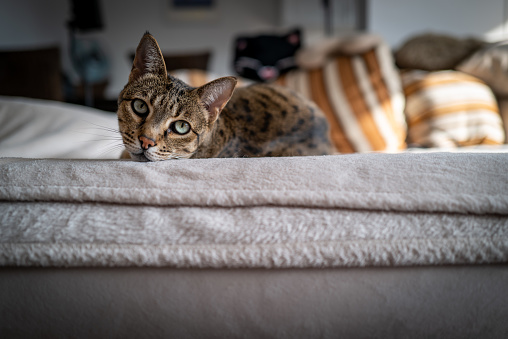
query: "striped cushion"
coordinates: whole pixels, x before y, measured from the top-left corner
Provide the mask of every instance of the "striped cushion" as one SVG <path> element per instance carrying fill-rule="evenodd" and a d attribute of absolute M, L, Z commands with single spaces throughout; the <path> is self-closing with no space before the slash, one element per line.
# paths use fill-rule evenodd
<path fill-rule="evenodd" d="M 314 101 L 326 114 L 331 127 L 331 137 L 340 153 L 378 151 L 394 151 L 405 148 L 406 128 L 403 111 L 404 101 L 399 75 L 394 66 L 392 57 L 386 45 L 381 44 L 372 49 L 361 54 L 351 55 L 340 55 L 328 59 L 322 68 L 307 70 L 295 70 L 278 79 L 278 83 L 289 87 Z"/>
<path fill-rule="evenodd" d="M 408 125 L 408 141 L 416 146 L 433 147 L 453 147 L 484 144 L 502 144 L 504 140 L 504 131 L 496 100 L 490 88 L 477 78 L 458 71 L 450 71 L 430 72 L 415 70 L 402 72 L 402 79 L 406 100 L 406 118 Z"/>

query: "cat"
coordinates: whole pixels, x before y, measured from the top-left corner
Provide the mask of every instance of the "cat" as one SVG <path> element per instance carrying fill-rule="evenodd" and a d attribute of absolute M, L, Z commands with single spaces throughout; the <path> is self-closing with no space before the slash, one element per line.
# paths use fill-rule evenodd
<path fill-rule="evenodd" d="M 242 77 L 265 82 L 269 82 L 275 80 L 278 76 L 295 68 L 296 64 L 295 54 L 301 46 L 301 34 L 299 29 L 295 29 L 287 34 L 281 36 L 275 35 L 263 35 L 248 37 L 238 37 L 235 42 L 235 50 L 234 63 L 236 72 Z"/>
<path fill-rule="evenodd" d="M 237 81 L 236 77 L 222 77 L 195 88 L 168 74 L 160 48 L 154 37 L 148 31 L 142 38 L 138 46 L 128 82 L 119 95 L 117 112 L 120 131 L 126 151 L 131 158 L 138 161 L 155 161 L 184 158 L 235 157 L 291 156 L 310 155 L 327 155 L 335 152 L 329 137 L 329 128 L 326 118 L 316 105 L 288 89 L 266 84 L 256 84 L 248 87 L 235 89 Z"/>

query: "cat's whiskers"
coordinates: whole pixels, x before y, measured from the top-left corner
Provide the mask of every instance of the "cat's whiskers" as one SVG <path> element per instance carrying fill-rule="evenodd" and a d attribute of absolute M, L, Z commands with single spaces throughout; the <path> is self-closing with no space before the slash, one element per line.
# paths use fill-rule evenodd
<path fill-rule="evenodd" d="M 182 158 L 187 159 L 191 157 L 195 152 L 189 153 L 190 154 L 175 153 L 172 151 L 170 151 L 162 149 L 159 149 L 148 153 L 148 158 L 157 158 L 157 160 L 167 160 L 180 159 Z"/>
<path fill-rule="evenodd" d="M 98 154 L 98 156 L 102 156 L 106 154 L 111 153 L 111 152 L 119 150 L 124 149 L 124 147 L 123 143 L 121 144 L 112 145 L 108 146 L 104 146 L 102 151 Z"/>
<path fill-rule="evenodd" d="M 80 142 L 97 141 L 109 141 L 107 140 L 114 141 L 121 141 L 123 140 L 122 137 L 118 136 L 118 137 L 92 133 L 83 132 L 79 132 L 77 133 L 83 134 L 97 136 L 102 138 L 95 139 L 83 140 Z"/>
<path fill-rule="evenodd" d="M 130 143 L 128 143 L 124 144 L 125 147 L 129 153 L 133 153 L 135 154 L 139 153 L 143 153 L 141 149 L 135 145 L 134 145 Z"/>
<path fill-rule="evenodd" d="M 82 120 L 82 121 L 95 126 L 96 128 L 107 131 L 117 133 L 123 133 L 117 129 L 116 129 L 109 127 L 100 125 L 86 120 Z"/>
<path fill-rule="evenodd" d="M 170 159 L 187 159 L 191 157 L 194 153 L 190 154 L 173 154 L 173 155 L 168 158 Z"/>
<path fill-rule="evenodd" d="M 93 127 L 83 127 L 77 130 L 76 132 L 84 134 L 98 135 L 99 136 L 110 137 L 109 135 L 98 134 L 94 134 L 89 132 L 83 132 L 83 130 L 88 131 L 101 131 L 113 134 L 111 137 L 120 137 L 124 134 L 122 131 L 110 127 L 99 125 L 95 123 L 85 120 L 81 120 L 86 123 L 95 126 Z"/>
<path fill-rule="evenodd" d="M 106 126 L 103 126 L 87 120 L 81 120 L 85 123 L 93 126 L 85 126 L 74 131 L 83 135 L 87 135 L 96 136 L 97 138 L 85 140 L 77 141 L 76 142 L 86 143 L 95 142 L 103 142 L 110 141 L 110 143 L 105 144 L 100 147 L 99 151 L 96 156 L 101 157 L 108 153 L 115 152 L 124 148 L 123 138 L 122 135 L 126 135 L 117 129 Z"/>

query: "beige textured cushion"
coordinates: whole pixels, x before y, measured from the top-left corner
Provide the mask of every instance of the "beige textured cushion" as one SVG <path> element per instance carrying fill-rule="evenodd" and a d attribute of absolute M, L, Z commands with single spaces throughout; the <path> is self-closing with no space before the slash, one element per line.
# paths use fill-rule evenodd
<path fill-rule="evenodd" d="M 498 98 L 498 103 L 500 111 L 501 117 L 502 117 L 505 134 L 505 136 L 508 136 L 508 98 Z M 505 139 L 505 143 L 507 143 L 508 141 L 507 139 Z"/>
<path fill-rule="evenodd" d="M 430 72 L 413 70 L 402 73 L 402 80 L 406 97 L 406 117 L 408 125 L 408 138 L 410 143 L 418 146 L 431 147 L 453 147 L 483 144 L 503 144 L 505 137 L 502 122 L 496 100 L 490 88 L 479 79 L 458 71 L 450 71 Z"/>
<path fill-rule="evenodd" d="M 486 45 L 483 41 L 472 38 L 464 39 L 446 35 L 429 33 L 415 36 L 407 40 L 395 53 L 395 59 L 397 66 L 403 69 L 415 69 L 431 71 L 454 69 L 457 65 L 476 51 Z"/>
<path fill-rule="evenodd" d="M 293 70 L 278 80 L 279 84 L 287 86 L 316 102 L 326 115 L 330 123 L 332 140 L 339 152 L 344 153 L 378 151 L 395 151 L 405 148 L 406 128 L 403 111 L 404 101 L 399 75 L 394 66 L 393 59 L 388 47 L 382 42 L 364 51 L 353 54 L 346 54 L 336 50 L 336 56 L 329 57 L 324 63 L 322 67 L 309 69 Z M 347 49 L 347 44 L 340 47 Z"/>
<path fill-rule="evenodd" d="M 491 45 L 477 52 L 456 67 L 456 69 L 474 76 L 484 81 L 493 91 L 497 96 L 504 97 L 508 97 L 508 40 Z"/>

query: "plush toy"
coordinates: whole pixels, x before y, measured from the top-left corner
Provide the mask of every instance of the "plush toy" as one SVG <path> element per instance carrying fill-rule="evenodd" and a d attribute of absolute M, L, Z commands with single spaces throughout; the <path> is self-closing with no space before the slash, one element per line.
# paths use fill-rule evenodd
<path fill-rule="evenodd" d="M 277 79 L 279 75 L 296 67 L 294 56 L 296 52 L 301 46 L 301 35 L 300 30 L 296 29 L 284 35 L 273 35 L 241 36 L 236 39 L 235 44 L 235 49 L 234 66 L 237 73 L 241 76 L 250 79 L 265 82 L 269 82 Z"/>

